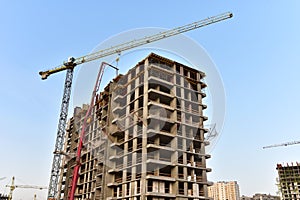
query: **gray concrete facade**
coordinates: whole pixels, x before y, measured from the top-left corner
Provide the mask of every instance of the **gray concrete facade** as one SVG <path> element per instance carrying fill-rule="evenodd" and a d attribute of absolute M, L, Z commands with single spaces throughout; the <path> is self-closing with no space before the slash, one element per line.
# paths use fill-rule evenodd
<path fill-rule="evenodd" d="M 85 149 L 82 154 L 81 166 L 76 195 L 76 199 L 130 199 L 134 200 L 171 199 L 208 199 L 207 188 L 211 183 L 207 179 L 206 173 L 212 170 L 206 167 L 206 159 L 211 158 L 205 151 L 206 142 L 204 136 L 208 130 L 204 128 L 204 121 L 208 119 L 202 114 L 207 105 L 203 105 L 202 100 L 206 95 L 202 90 L 207 86 L 203 81 L 204 73 L 179 63 L 152 53 L 125 74 L 114 78 L 97 97 L 97 101 L 92 114 L 84 143 Z M 62 199 L 66 199 L 72 175 L 75 160 L 72 156 L 76 151 L 80 128 L 86 108 L 75 108 L 74 115 L 69 124 L 67 131 L 65 150 L 70 154 L 70 158 L 65 158 L 62 173 L 62 181 L 60 187 Z"/>

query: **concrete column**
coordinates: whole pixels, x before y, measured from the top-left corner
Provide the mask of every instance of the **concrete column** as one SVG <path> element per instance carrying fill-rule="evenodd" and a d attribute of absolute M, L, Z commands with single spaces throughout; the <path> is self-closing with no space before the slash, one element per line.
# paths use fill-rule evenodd
<path fill-rule="evenodd" d="M 141 200 L 145 200 L 146 198 L 145 194 L 146 192 L 146 180 L 147 162 L 146 164 L 147 158 L 147 147 L 146 149 L 147 143 L 147 127 L 143 126 L 143 130 L 142 149 L 142 169 L 141 183 L 140 181 L 141 187 Z M 147 119 L 148 113 L 148 81 L 149 75 L 148 71 L 149 63 L 148 59 L 146 59 L 144 69 L 145 67 L 144 80 L 144 91 L 143 108 L 144 106 L 143 113 L 143 119 Z"/>

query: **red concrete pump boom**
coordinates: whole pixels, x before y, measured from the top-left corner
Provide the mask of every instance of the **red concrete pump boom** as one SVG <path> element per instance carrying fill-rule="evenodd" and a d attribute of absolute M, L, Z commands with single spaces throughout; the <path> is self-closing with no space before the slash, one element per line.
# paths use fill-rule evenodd
<path fill-rule="evenodd" d="M 90 103 L 84 119 L 80 134 L 78 146 L 76 156 L 76 164 L 73 171 L 73 176 L 71 184 L 71 188 L 69 192 L 68 199 L 73 200 L 74 200 L 75 190 L 76 190 L 79 172 L 81 165 L 80 158 L 81 160 L 81 153 L 83 145 L 83 140 L 85 136 L 85 132 L 87 127 L 89 117 L 90 117 L 95 102 L 95 98 L 100 86 L 104 72 L 105 67 L 108 66 L 109 66 L 117 70 L 118 73 L 118 68 L 115 67 L 105 62 L 102 62 L 98 73 L 97 77 L 92 94 Z"/>

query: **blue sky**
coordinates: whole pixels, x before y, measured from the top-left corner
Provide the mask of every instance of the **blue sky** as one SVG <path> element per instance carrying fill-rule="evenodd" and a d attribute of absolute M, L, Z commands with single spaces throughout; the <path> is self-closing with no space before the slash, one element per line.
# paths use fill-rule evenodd
<path fill-rule="evenodd" d="M 8 177 L 4 180 L 0 180 L 0 193 L 9 191 L 3 187 L 13 175 L 17 177 L 16 184 L 48 185 L 64 79 L 65 73 L 55 74 L 46 81 L 41 81 L 38 72 L 60 64 L 70 56 L 76 57 L 87 54 L 97 45 L 108 38 L 121 32 L 136 28 L 153 27 L 172 28 L 227 11 L 235 13 L 233 19 L 186 33 L 190 37 L 204 47 L 217 66 L 224 83 L 226 94 L 226 117 L 223 131 L 208 163 L 212 170 L 209 176 L 211 181 L 226 180 L 237 180 L 240 186 L 241 194 L 252 195 L 259 192 L 275 194 L 276 163 L 283 163 L 299 161 L 300 145 L 263 150 L 262 146 L 290 141 L 299 140 L 300 98 L 300 82 L 299 75 L 300 53 L 299 1 L 244 1 L 234 2 L 200 1 L 192 0 L 187 2 L 179 1 L 121 1 L 113 0 L 104 2 L 94 1 L 0 1 L 0 22 L 1 26 L 0 37 L 0 90 L 1 96 L 0 103 L 1 143 L 0 150 L 1 164 L 0 177 Z M 15 189 L 15 199 L 32 199 L 34 192 L 41 199 L 47 196 L 45 192 L 22 189 Z"/>

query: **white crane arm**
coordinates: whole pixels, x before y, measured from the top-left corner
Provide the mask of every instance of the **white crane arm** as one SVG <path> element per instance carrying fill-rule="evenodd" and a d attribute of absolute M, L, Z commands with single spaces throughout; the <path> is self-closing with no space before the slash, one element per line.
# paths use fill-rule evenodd
<path fill-rule="evenodd" d="M 300 141 L 292 141 L 294 142 L 290 142 L 278 144 L 271 145 L 263 147 L 263 149 L 277 147 L 283 146 L 287 146 L 291 145 L 300 144 Z"/>
<path fill-rule="evenodd" d="M 42 190 L 43 189 L 47 189 L 47 187 L 40 186 L 26 185 L 15 185 L 16 188 L 25 188 L 38 189 Z"/>
<path fill-rule="evenodd" d="M 166 38 L 176 35 L 211 24 L 231 18 L 233 15 L 230 11 L 222 14 L 211 17 L 189 24 L 169 30 L 155 34 L 155 35 L 145 37 L 140 39 L 134 40 L 108 48 L 83 56 L 76 58 L 72 58 L 63 64 L 55 68 L 45 71 L 38 72 L 42 78 L 46 80 L 49 75 L 68 69 L 73 68 L 78 65 L 88 62 L 110 55 L 119 53 L 123 51 L 147 44 L 153 42 Z"/>

